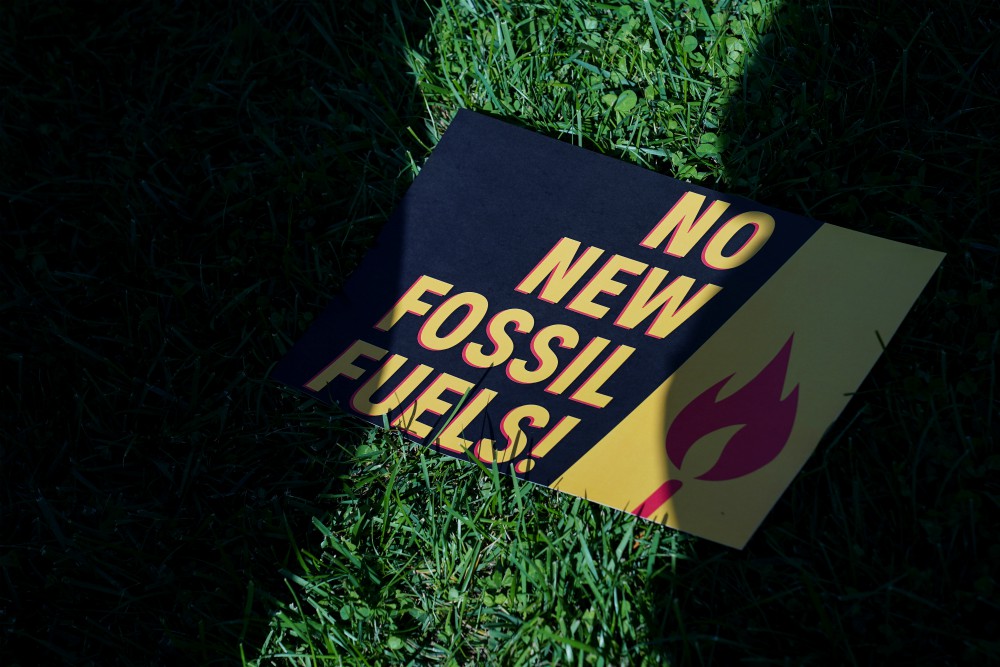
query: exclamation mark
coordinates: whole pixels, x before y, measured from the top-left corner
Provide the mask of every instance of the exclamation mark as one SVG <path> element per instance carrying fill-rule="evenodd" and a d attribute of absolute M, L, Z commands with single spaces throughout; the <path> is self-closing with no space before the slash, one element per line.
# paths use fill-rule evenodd
<path fill-rule="evenodd" d="M 565 416 L 530 450 L 529 457 L 518 461 L 514 466 L 515 471 L 520 474 L 524 474 L 532 470 L 535 465 L 535 460 L 543 457 L 557 445 L 581 420 L 571 416 Z"/>

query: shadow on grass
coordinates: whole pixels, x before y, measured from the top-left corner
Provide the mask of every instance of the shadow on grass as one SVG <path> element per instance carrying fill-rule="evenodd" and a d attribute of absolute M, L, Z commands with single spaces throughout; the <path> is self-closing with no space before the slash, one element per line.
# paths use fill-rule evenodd
<path fill-rule="evenodd" d="M 66 664 L 233 663 L 239 646 L 259 646 L 269 620 L 269 597 L 288 593 L 278 571 L 290 568 L 318 536 L 310 520 L 333 501 L 344 460 L 364 432 L 358 425 L 276 391 L 266 373 L 354 267 L 408 183 L 408 151 L 422 153 L 409 130 L 418 116 L 403 45 L 424 32 L 428 18 L 422 2 L 358 3 L 345 10 L 325 2 L 260 2 L 203 8 L 184 2 L 119 3 L 15 2 L 2 9 L 0 136 L 0 248 L 4 319 L 0 327 L 3 409 L 0 616 L 0 652 L 11 665 L 61 661 Z"/>
<path fill-rule="evenodd" d="M 985 478 L 995 440 L 997 401 L 993 363 L 999 314 L 994 295 L 1000 245 L 988 212 L 995 207 L 1000 173 L 997 169 L 1000 53 L 995 40 L 1000 23 L 995 4 L 972 1 L 942 7 L 931 2 L 788 5 L 779 11 L 759 53 L 751 54 L 741 91 L 728 108 L 726 157 L 730 190 L 825 222 L 947 252 L 949 256 L 873 372 L 744 552 L 737 553 L 705 543 L 697 560 L 684 561 L 649 582 L 662 604 L 648 611 L 653 644 L 682 664 L 722 664 L 750 660 L 855 664 L 891 658 L 893 662 L 955 664 L 997 657 L 995 608 L 985 594 L 996 584 L 986 565 L 998 543 L 996 506 Z M 729 600 L 753 598 L 756 604 L 735 609 Z"/>

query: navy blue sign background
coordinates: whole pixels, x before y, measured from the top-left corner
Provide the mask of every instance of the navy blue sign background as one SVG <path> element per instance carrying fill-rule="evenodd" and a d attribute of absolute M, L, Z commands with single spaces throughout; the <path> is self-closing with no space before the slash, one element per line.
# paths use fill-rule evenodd
<path fill-rule="evenodd" d="M 472 441 L 485 436 L 504 444 L 497 425 L 509 409 L 526 404 L 543 405 L 551 415 L 549 427 L 568 414 L 582 421 L 524 477 L 547 486 L 591 448 L 696 351 L 821 226 L 818 222 L 772 209 L 742 198 L 715 193 L 470 111 L 460 111 L 385 227 L 377 243 L 337 297 L 275 369 L 271 377 L 351 412 L 349 397 L 383 363 L 361 358 L 355 363 L 366 370 L 359 380 L 338 376 L 316 394 L 303 386 L 358 339 L 409 358 L 411 364 L 389 382 L 391 387 L 419 362 L 436 369 L 400 407 L 404 408 L 442 371 L 499 393 L 486 410 L 462 435 Z M 467 341 L 492 349 L 484 327 L 494 313 L 516 307 L 532 313 L 535 323 L 530 334 L 511 333 L 516 346 L 512 357 L 535 363 L 528 344 L 536 331 L 550 324 L 566 324 L 580 332 L 580 342 L 575 349 L 554 348 L 562 368 L 596 335 L 610 340 L 599 361 L 622 343 L 636 350 L 599 391 L 614 398 L 604 409 L 569 400 L 591 369 L 559 396 L 544 391 L 550 380 L 527 386 L 510 381 L 501 366 L 486 372 L 464 363 L 461 352 Z M 612 324 L 643 276 L 617 275 L 627 286 L 621 295 L 599 294 L 594 301 L 611 309 L 601 320 L 568 310 L 565 305 L 614 253 L 669 271 L 663 286 L 680 275 L 696 279 L 690 295 L 707 282 L 723 289 L 692 317 L 662 340 L 645 335 L 650 319 L 630 330 Z M 743 265 L 723 272 L 702 264 L 700 243 L 684 258 L 639 245 L 664 215 L 689 190 L 731 204 L 716 226 L 744 211 L 764 211 L 776 220 L 774 232 L 759 252 Z M 490 312 L 465 342 L 443 351 L 426 351 L 416 340 L 426 316 L 407 314 L 386 333 L 373 327 L 422 274 L 455 285 L 447 296 L 423 295 L 421 299 L 435 306 L 457 293 L 471 291 L 487 297 Z M 565 298 L 554 305 L 514 289 L 563 236 L 605 251 Z M 441 396 L 456 401 L 459 397 L 449 393 Z M 363 418 L 380 425 L 382 418 Z M 420 419 L 429 424 L 433 414 Z"/>

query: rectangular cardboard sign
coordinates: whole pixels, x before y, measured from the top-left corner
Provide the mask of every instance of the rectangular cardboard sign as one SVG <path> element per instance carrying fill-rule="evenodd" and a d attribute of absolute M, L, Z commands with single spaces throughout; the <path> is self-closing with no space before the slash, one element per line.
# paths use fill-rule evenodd
<path fill-rule="evenodd" d="M 375 424 L 391 423 L 409 437 L 455 457 L 475 456 L 504 472 L 735 547 L 743 547 L 865 377 L 944 255 L 830 225 L 689 184 L 468 111 L 459 112 L 381 233 L 380 239 L 339 295 L 274 370 L 273 378 Z"/>

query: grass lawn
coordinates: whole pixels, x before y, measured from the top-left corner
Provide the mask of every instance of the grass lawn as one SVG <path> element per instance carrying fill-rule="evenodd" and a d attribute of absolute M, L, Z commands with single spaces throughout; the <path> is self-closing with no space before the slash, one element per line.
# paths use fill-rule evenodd
<path fill-rule="evenodd" d="M 988 664 L 1000 662 L 1000 474 L 998 386 L 1000 229 L 1000 9 L 993 0 L 794 2 L 755 0 L 374 1 L 260 0 L 224 3 L 9 0 L 0 7 L 0 559 L 0 662 L 6 665 L 315 664 Z M 946 252 L 948 256 L 870 376 L 745 551 L 736 551 L 422 449 L 277 386 L 266 375 L 355 268 L 454 113 L 464 106 L 657 171 L 853 229 Z"/>

